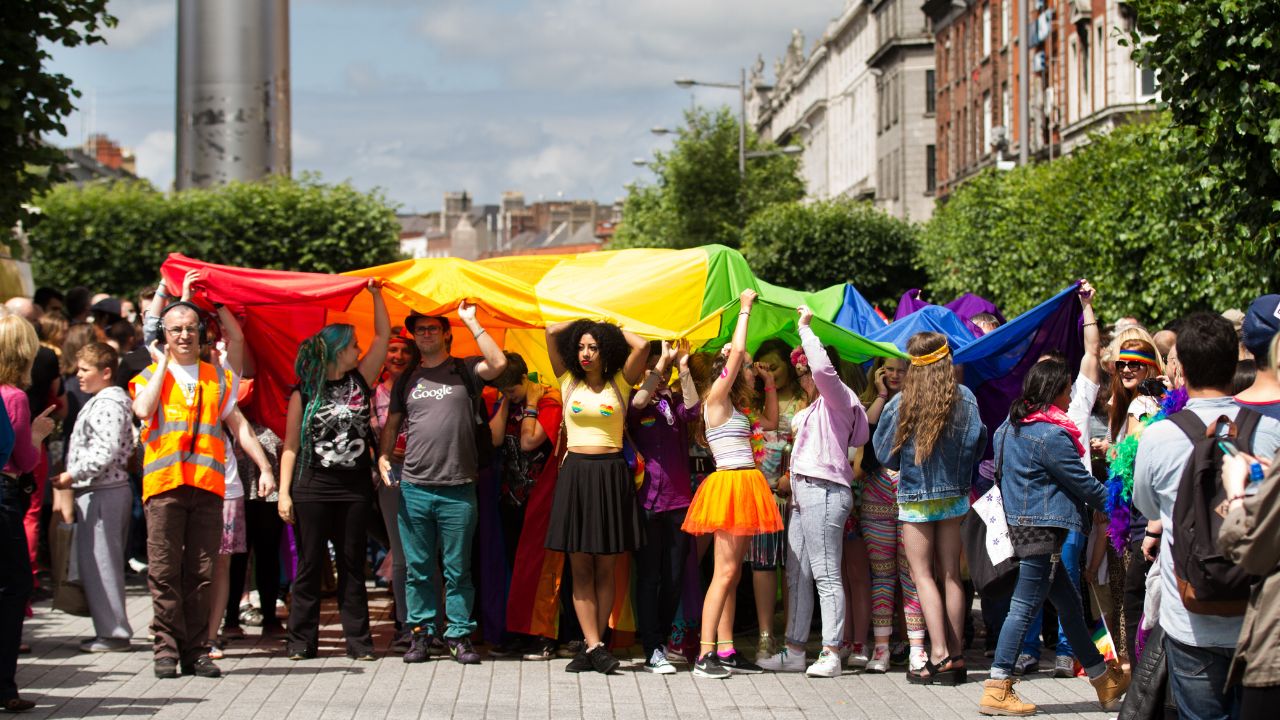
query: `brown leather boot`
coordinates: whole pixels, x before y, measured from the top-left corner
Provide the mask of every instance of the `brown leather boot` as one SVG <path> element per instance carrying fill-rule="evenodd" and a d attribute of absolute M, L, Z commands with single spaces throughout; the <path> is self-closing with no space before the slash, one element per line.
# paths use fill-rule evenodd
<path fill-rule="evenodd" d="M 1105 674 L 1090 680 L 1097 693 L 1099 701 L 1104 711 L 1114 711 L 1119 709 L 1122 703 L 1123 697 L 1131 682 L 1131 677 L 1123 672 L 1118 661 L 1111 661 Z"/>
<path fill-rule="evenodd" d="M 980 702 L 979 712 L 984 715 L 993 716 L 1013 716 L 1018 717 L 1034 715 L 1037 710 L 1037 706 L 1022 700 L 1013 688 L 1014 682 L 1012 678 L 998 680 L 994 679 L 988 680 L 983 683 L 983 695 Z"/>

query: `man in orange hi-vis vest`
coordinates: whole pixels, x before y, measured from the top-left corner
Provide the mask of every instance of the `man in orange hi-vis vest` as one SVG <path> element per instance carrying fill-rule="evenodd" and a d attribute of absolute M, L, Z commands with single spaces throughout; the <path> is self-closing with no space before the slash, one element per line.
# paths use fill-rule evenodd
<path fill-rule="evenodd" d="M 236 409 L 229 373 L 199 358 L 204 327 L 197 306 L 181 300 L 168 306 L 160 316 L 165 349 L 152 342 L 153 364 L 130 382 L 134 414 L 143 422 L 142 441 L 145 447 L 142 498 L 146 515 L 148 539 L 148 579 L 153 601 L 155 645 L 155 675 L 159 678 L 176 678 L 180 672 L 205 677 L 220 677 L 221 671 L 207 656 L 213 566 L 222 535 L 227 442 L 222 422 Z"/>

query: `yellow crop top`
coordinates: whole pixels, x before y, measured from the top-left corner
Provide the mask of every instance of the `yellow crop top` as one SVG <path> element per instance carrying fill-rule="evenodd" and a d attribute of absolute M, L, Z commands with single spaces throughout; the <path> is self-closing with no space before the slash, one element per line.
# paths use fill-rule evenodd
<path fill-rule="evenodd" d="M 564 405 L 564 414 L 568 447 L 612 447 L 621 449 L 623 445 L 624 425 L 632 389 L 621 372 L 615 375 L 612 383 L 607 383 L 600 393 L 593 392 L 585 381 L 574 378 L 570 373 L 566 372 L 559 377 Z M 614 383 L 619 391 L 614 392 Z"/>

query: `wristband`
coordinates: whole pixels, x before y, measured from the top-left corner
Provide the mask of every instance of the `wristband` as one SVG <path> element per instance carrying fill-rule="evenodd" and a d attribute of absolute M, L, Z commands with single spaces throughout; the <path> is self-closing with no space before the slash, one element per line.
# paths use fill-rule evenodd
<path fill-rule="evenodd" d="M 526 407 L 522 413 L 522 419 L 527 418 L 537 418 L 539 414 L 536 409 L 528 408 Z"/>
<path fill-rule="evenodd" d="M 886 392 L 885 394 L 879 394 L 877 395 L 878 399 L 883 400 L 887 400 L 889 396 Z"/>
<path fill-rule="evenodd" d="M 476 339 L 487 332 L 487 329 L 482 328 L 480 332 L 478 333 L 473 333 L 473 339 Z"/>
<path fill-rule="evenodd" d="M 1154 533 L 1150 531 L 1146 531 L 1145 534 L 1147 538 L 1155 539 L 1159 539 L 1162 537 L 1162 533 Z"/>
<path fill-rule="evenodd" d="M 1094 326 L 1098 325 L 1096 321 L 1092 321 L 1094 322 L 1087 322 L 1083 323 L 1082 327 Z"/>
<path fill-rule="evenodd" d="M 1227 499 L 1228 504 L 1232 503 L 1236 501 L 1243 501 L 1247 496 L 1243 494 L 1238 494 L 1232 496 Z"/>
<path fill-rule="evenodd" d="M 776 393 L 776 386 L 772 385 L 765 385 L 764 387 L 764 391 L 767 392 L 775 391 Z"/>

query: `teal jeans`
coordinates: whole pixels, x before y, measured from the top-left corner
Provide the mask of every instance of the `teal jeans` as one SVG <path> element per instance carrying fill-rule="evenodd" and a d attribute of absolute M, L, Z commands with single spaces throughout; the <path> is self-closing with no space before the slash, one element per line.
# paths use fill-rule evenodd
<path fill-rule="evenodd" d="M 465 638 L 476 629 L 473 613 L 475 591 L 471 576 L 472 544 L 477 522 L 477 501 L 474 483 L 454 486 L 422 486 L 402 481 L 398 522 L 406 566 L 406 624 L 432 634 L 439 611 L 435 576 L 438 556 L 444 582 L 446 627 L 444 635 L 448 638 Z"/>

